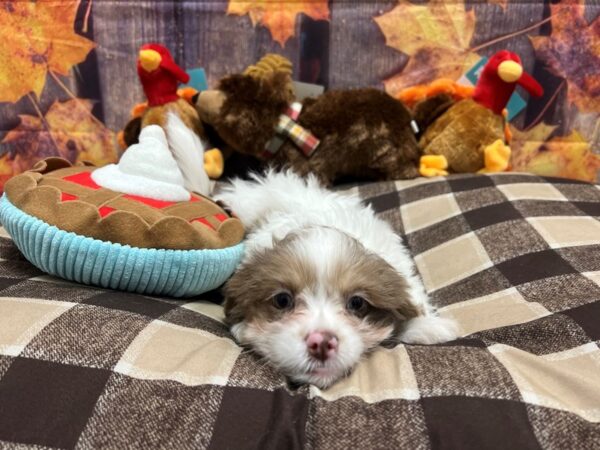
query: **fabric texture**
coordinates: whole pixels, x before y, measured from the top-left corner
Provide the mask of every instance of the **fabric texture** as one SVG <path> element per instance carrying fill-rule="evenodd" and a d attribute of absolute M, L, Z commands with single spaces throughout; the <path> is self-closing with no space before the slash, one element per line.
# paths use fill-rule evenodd
<path fill-rule="evenodd" d="M 187 297 L 197 295 L 216 288 L 229 278 L 241 260 L 243 253 L 243 244 L 219 250 L 189 250 L 141 249 L 98 240 L 63 231 L 21 211 L 12 205 L 5 195 L 0 199 L 0 220 L 26 258 L 37 267 L 47 273 L 80 283 L 96 285 L 107 288 L 140 293 L 178 297 Z"/>
<path fill-rule="evenodd" d="M 64 282 L 44 275 L 24 259 L 9 238 L 0 238 L 0 447 L 13 448 L 28 446 L 71 448 L 230 448 L 387 449 L 394 448 L 527 449 L 600 448 L 600 189 L 595 185 L 509 173 L 365 184 L 347 189 L 356 192 L 402 235 L 433 300 L 440 306 L 441 315 L 457 319 L 462 337 L 450 343 L 432 346 L 404 345 L 376 350 L 361 362 L 351 375 L 327 390 L 292 385 L 256 355 L 237 346 L 223 323 L 223 312 L 216 292 L 185 301 L 117 292 Z"/>

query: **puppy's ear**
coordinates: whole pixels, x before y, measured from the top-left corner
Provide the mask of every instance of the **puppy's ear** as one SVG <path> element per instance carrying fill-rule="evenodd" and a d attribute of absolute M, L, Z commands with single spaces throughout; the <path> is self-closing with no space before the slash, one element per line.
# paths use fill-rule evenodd
<path fill-rule="evenodd" d="M 407 280 L 384 260 L 372 254 L 367 254 L 360 262 L 360 270 L 353 273 L 353 279 L 359 281 L 360 285 L 366 292 L 371 304 L 382 314 L 377 314 L 377 321 L 388 322 L 393 321 L 395 329 L 400 329 L 406 321 L 410 320 L 422 314 L 420 309 L 412 300 Z M 378 274 L 374 278 L 372 274 Z"/>
<path fill-rule="evenodd" d="M 250 320 L 259 313 L 261 305 L 267 297 L 270 290 L 264 276 L 261 272 L 266 264 L 260 264 L 264 261 L 259 257 L 254 256 L 251 260 L 239 267 L 234 274 L 227 282 L 222 290 L 225 300 L 224 304 L 225 320 L 226 324 L 230 326 L 246 320 Z"/>
<path fill-rule="evenodd" d="M 406 324 L 410 322 L 413 319 L 422 315 L 419 309 L 410 301 L 408 297 L 403 297 L 398 301 L 396 306 L 392 310 L 388 310 L 391 315 L 394 332 L 380 344 L 387 348 L 393 348 L 401 342 L 400 337 L 406 328 Z"/>
<path fill-rule="evenodd" d="M 394 310 L 394 312 L 397 318 L 403 321 L 410 320 L 422 314 L 417 307 L 412 302 L 408 297 L 404 297 L 399 300 L 398 305 Z"/>
<path fill-rule="evenodd" d="M 225 323 L 229 326 L 242 322 L 245 316 L 246 303 L 245 299 L 249 292 L 253 283 L 250 270 L 244 267 L 240 267 L 227 282 L 223 288 L 223 294 L 225 299 L 224 303 Z"/>

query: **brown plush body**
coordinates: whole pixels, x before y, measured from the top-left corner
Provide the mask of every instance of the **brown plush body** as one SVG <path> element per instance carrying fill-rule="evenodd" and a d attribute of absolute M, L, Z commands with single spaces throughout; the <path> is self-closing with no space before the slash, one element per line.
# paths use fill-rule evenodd
<path fill-rule="evenodd" d="M 488 146 L 498 140 L 504 140 L 504 118 L 489 109 L 482 106 L 471 99 L 465 99 L 454 104 L 442 114 L 425 130 L 419 142 L 425 155 L 445 155 L 450 170 L 459 173 L 472 173 L 478 171 L 485 167 L 484 152 Z"/>
<path fill-rule="evenodd" d="M 274 71 L 259 77 L 248 75 L 233 75 L 221 80 L 218 90 L 200 92 L 196 103 L 201 119 L 212 126 L 223 140 L 236 151 L 254 156 L 262 160 L 265 164 L 291 168 L 302 175 L 313 173 L 324 183 L 329 185 L 341 178 L 352 177 L 367 179 L 392 179 L 411 178 L 418 175 L 417 167 L 420 154 L 416 139 L 410 126 L 411 114 L 403 104 L 377 89 L 362 89 L 343 91 L 330 91 L 316 98 L 306 99 L 297 122 L 320 140 L 320 145 L 309 158 L 288 138 L 273 158 L 265 158 L 264 153 L 266 145 L 275 134 L 275 129 L 280 115 L 294 99 L 289 88 L 290 80 L 288 73 Z"/>
<path fill-rule="evenodd" d="M 172 112 L 178 116 L 189 129 L 193 130 L 201 139 L 206 140 L 206 134 L 197 110 L 186 100 L 181 98 L 175 101 L 167 103 L 159 106 L 147 107 L 141 116 L 132 118 L 126 125 L 123 131 L 123 138 L 126 148 L 137 143 L 141 128 L 150 125 L 158 125 L 165 130 L 167 119 L 167 113 Z"/>
<path fill-rule="evenodd" d="M 158 125 L 165 129 L 167 117 L 168 112 L 172 112 L 179 116 L 185 125 L 192 130 L 203 139 L 207 139 L 197 111 L 189 102 L 182 98 L 175 101 L 167 103 L 163 105 L 150 107 L 143 113 L 141 120 L 141 128 L 150 125 Z"/>

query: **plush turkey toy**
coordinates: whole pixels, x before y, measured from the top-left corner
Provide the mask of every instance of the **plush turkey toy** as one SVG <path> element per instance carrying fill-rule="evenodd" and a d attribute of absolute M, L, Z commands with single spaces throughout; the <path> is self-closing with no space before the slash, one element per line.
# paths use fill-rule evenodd
<path fill-rule="evenodd" d="M 424 176 L 447 175 L 447 169 L 453 172 L 463 173 L 476 172 L 497 172 L 506 170 L 509 166 L 510 152 L 505 131 L 505 123 L 504 110 L 517 85 L 523 87 L 530 95 L 538 97 L 543 94 L 543 89 L 530 75 L 524 72 L 519 56 L 506 50 L 502 50 L 493 55 L 484 67 L 475 89 L 470 91 L 447 80 L 435 82 L 427 86 L 419 86 L 407 89 L 398 98 L 409 104 L 423 92 L 423 96 L 414 108 L 416 120 L 420 124 L 427 122 L 419 142 L 424 155 L 421 159 L 420 172 Z"/>
<path fill-rule="evenodd" d="M 180 83 L 188 83 L 189 75 L 175 63 L 169 51 L 162 45 L 151 43 L 142 46 L 139 52 L 137 64 L 137 72 L 148 101 L 140 120 L 141 129 L 150 125 L 158 125 L 163 129 L 167 137 L 168 147 L 176 161 L 183 176 L 186 189 L 205 195 L 210 193 L 210 182 L 204 166 L 205 140 L 205 132 L 196 109 L 187 101 L 179 96 L 177 91 Z"/>

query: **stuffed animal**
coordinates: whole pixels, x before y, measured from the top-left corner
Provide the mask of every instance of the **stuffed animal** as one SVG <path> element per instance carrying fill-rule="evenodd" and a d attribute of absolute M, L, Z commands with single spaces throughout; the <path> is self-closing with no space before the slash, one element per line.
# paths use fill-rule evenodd
<path fill-rule="evenodd" d="M 485 66 L 474 90 L 458 86 L 454 82 L 438 81 L 426 86 L 418 86 L 402 91 L 397 98 L 410 105 L 414 104 L 415 118 L 422 131 L 419 143 L 424 154 L 420 162 L 420 173 L 424 176 L 446 175 L 450 171 L 459 173 L 478 172 L 500 172 L 508 168 L 510 158 L 504 110 L 517 84 L 523 87 L 533 96 L 541 96 L 544 90 L 530 75 L 523 71 L 519 55 L 503 50 L 491 57 Z"/>
<path fill-rule="evenodd" d="M 149 125 L 141 129 L 138 143 L 129 148 L 118 163 L 98 168 L 83 165 L 75 166 L 60 158 L 51 158 L 40 162 L 30 170 L 12 178 L 5 185 L 5 194 L 0 200 L 0 220 L 28 260 L 45 272 L 77 282 L 153 295 L 192 296 L 218 287 L 233 273 L 243 254 L 244 227 L 240 221 L 207 197 L 188 190 L 182 173 L 170 150 L 164 130 L 158 125 Z"/>
<path fill-rule="evenodd" d="M 147 104 L 141 113 L 139 123 L 139 130 L 149 125 L 157 125 L 163 128 L 166 134 L 169 148 L 182 172 L 185 181 L 185 185 L 188 190 L 208 195 L 211 188 L 208 175 L 204 167 L 204 156 L 206 135 L 196 109 L 187 101 L 178 95 L 178 87 L 180 83 L 188 83 L 190 76 L 175 63 L 169 51 L 162 45 L 152 43 L 143 45 L 140 50 L 137 65 L 137 70 L 140 81 L 147 98 Z M 129 126 L 137 127 L 135 123 Z M 138 130 L 132 130 L 138 134 Z"/>
<path fill-rule="evenodd" d="M 361 89 L 327 92 L 315 98 L 307 98 L 301 103 L 294 100 L 290 64 L 285 58 L 268 55 L 255 66 L 248 68 L 244 73 L 227 76 L 220 81 L 217 89 L 200 92 L 195 103 L 202 121 L 212 126 L 223 141 L 237 152 L 251 155 L 270 165 L 292 168 L 301 175 L 313 173 L 325 184 L 330 185 L 341 178 L 382 179 L 390 180 L 416 177 L 420 153 L 416 138 L 411 126 L 411 113 L 403 104 L 382 91 L 374 89 Z"/>

